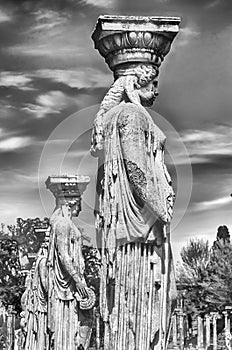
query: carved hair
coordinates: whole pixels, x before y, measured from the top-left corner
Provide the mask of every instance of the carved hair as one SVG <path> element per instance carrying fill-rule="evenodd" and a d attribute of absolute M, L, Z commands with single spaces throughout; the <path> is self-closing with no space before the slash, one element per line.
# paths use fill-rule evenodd
<path fill-rule="evenodd" d="M 120 103 L 123 99 L 125 93 L 131 102 L 136 103 L 136 104 L 141 103 L 135 97 L 133 93 L 134 90 L 145 86 L 153 79 L 158 76 L 158 68 L 154 66 L 150 65 L 144 65 L 140 64 L 140 65 L 133 66 L 117 69 L 114 75 L 116 80 L 115 81 L 105 96 L 100 106 L 99 114 L 105 113 L 113 107 Z"/>
<path fill-rule="evenodd" d="M 143 64 L 133 65 L 130 64 L 130 66 L 126 65 L 122 66 L 114 72 L 115 81 L 110 88 L 103 99 L 96 117 L 94 123 L 94 128 L 92 138 L 91 152 L 94 156 L 95 148 L 101 148 L 100 143 L 101 145 L 104 126 L 104 114 L 117 105 L 126 97 L 128 98 L 130 102 L 140 105 L 141 104 L 140 99 L 138 92 L 138 89 L 147 85 L 153 79 L 157 77 L 159 72 L 157 67 L 152 65 L 147 65 Z"/>

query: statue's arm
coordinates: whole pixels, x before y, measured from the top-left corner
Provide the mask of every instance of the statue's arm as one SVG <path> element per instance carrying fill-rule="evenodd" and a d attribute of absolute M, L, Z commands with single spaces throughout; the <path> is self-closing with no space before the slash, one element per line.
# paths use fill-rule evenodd
<path fill-rule="evenodd" d="M 43 288 L 46 291 L 44 292 L 48 292 L 48 269 L 46 263 L 46 258 L 44 258 L 40 260 L 38 268 L 39 269 L 39 273 L 41 281 Z"/>
<path fill-rule="evenodd" d="M 68 274 L 72 277 L 75 282 L 77 287 L 81 285 L 85 282 L 81 273 L 80 274 L 80 269 L 74 262 L 74 261 L 73 257 L 69 254 L 70 249 L 69 244 L 69 239 L 71 227 L 69 223 L 65 218 L 61 218 L 57 224 L 56 225 L 56 248 L 61 262 Z"/>
<path fill-rule="evenodd" d="M 118 125 L 121 145 L 124 162 L 128 178 L 133 191 L 134 196 L 138 204 L 142 207 L 142 211 L 146 217 L 146 220 L 153 221 L 158 220 L 162 223 L 168 222 L 166 206 L 161 198 L 164 193 L 162 193 L 162 187 L 158 182 L 155 174 L 148 161 L 147 137 L 146 133 L 148 129 L 148 125 L 145 117 L 140 110 L 136 111 L 130 113 L 126 112 L 121 114 L 118 120 Z M 164 176 L 163 159 L 163 150 L 157 149 L 155 157 L 156 167 L 163 177 Z"/>

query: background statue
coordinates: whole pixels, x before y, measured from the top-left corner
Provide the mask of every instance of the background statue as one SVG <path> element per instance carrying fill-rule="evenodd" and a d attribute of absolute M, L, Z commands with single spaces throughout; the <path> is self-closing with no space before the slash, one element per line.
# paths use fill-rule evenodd
<path fill-rule="evenodd" d="M 48 276 L 46 264 L 49 235 L 49 228 L 46 235 L 45 240 L 38 253 L 37 258 L 29 274 L 26 278 L 25 284 L 26 288 L 21 300 L 22 308 L 23 310 L 21 314 L 21 325 L 24 336 L 23 347 L 24 350 L 45 350 L 49 347 L 47 328 L 47 306 Z"/>
<path fill-rule="evenodd" d="M 51 231 L 49 244 L 47 265 L 48 267 L 48 329 L 49 333 L 50 349 L 59 350 L 88 349 L 91 334 L 92 324 L 92 311 L 95 301 L 95 295 L 92 290 L 88 288 L 84 276 L 84 270 L 85 266 L 81 248 L 81 233 L 72 221 L 72 217 L 77 216 L 81 209 L 81 192 L 83 192 L 89 182 L 89 177 L 63 177 L 59 178 L 53 177 L 48 178 L 46 183 L 48 188 L 52 191 L 56 198 L 56 207 L 50 219 Z"/>
<path fill-rule="evenodd" d="M 104 324 L 104 349 L 131 350 L 145 350 L 166 348 L 166 343 L 173 302 L 176 296 L 176 291 L 169 235 L 169 225 L 172 215 L 174 196 L 170 177 L 164 163 L 164 155 L 165 135 L 154 123 L 144 106 L 151 106 L 158 94 L 157 90 L 159 67 L 165 55 L 170 49 L 171 42 L 178 30 L 178 18 L 168 24 L 168 19 L 163 19 L 135 17 L 101 16 L 93 35 L 95 46 L 105 58 L 110 67 L 114 72 L 115 81 L 103 100 L 95 120 L 92 138 L 91 154 L 99 158 L 96 207 L 95 212 L 98 243 L 101 248 L 102 270 L 100 293 L 100 309 Z M 165 36 L 160 35 L 158 28 L 166 25 Z"/>
<path fill-rule="evenodd" d="M 39 250 L 35 265 L 26 281 L 26 289 L 22 299 L 22 305 L 23 311 L 21 324 L 25 335 L 24 350 L 86 350 L 89 346 L 92 328 L 92 310 L 95 304 L 95 295 L 92 289 L 88 288 L 84 276 L 85 263 L 82 254 L 82 247 L 81 232 L 73 223 L 72 218 L 78 215 L 81 209 L 81 196 L 89 182 L 89 178 L 84 176 L 54 176 L 48 178 L 46 182 L 47 187 L 51 190 L 56 199 L 56 206 L 50 220 L 50 226 L 47 232 L 44 242 Z"/>

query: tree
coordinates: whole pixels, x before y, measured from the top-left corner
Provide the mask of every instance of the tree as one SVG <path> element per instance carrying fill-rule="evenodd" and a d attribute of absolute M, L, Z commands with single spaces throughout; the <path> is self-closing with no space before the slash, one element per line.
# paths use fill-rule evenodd
<path fill-rule="evenodd" d="M 84 273 L 87 284 L 89 287 L 93 287 L 95 291 L 98 300 L 99 289 L 100 283 L 100 275 L 101 261 L 98 249 L 91 247 L 92 246 L 83 245 L 82 248 L 82 252 L 85 263 L 85 269 Z"/>
<path fill-rule="evenodd" d="M 217 243 L 221 243 L 225 245 L 230 243 L 230 236 L 229 231 L 227 226 L 223 225 L 224 226 L 219 226 L 218 229 L 216 239 L 216 241 L 214 241 L 213 248 L 213 249 L 216 248 L 217 244 Z"/>
<path fill-rule="evenodd" d="M 187 304 L 187 309 L 192 310 L 198 313 L 206 313 L 210 311 L 221 311 L 228 305 L 232 305 L 232 246 L 230 242 L 230 236 L 228 228 L 225 225 L 218 228 L 216 238 L 210 250 L 208 240 L 206 243 L 202 240 L 191 240 L 187 246 L 183 248 L 181 252 L 182 264 L 179 265 L 178 270 L 177 280 L 181 287 L 184 291 Z"/>
<path fill-rule="evenodd" d="M 20 302 L 21 296 L 24 290 L 24 279 L 20 272 L 20 265 L 18 251 L 18 243 L 16 240 L 9 238 L 5 238 L 0 240 L 0 297 L 2 301 L 6 305 L 11 304 L 15 306 L 16 311 L 20 311 Z"/>
<path fill-rule="evenodd" d="M 18 218 L 15 225 L 7 225 L 8 229 L 12 238 L 18 241 L 20 247 L 25 254 L 32 253 L 37 253 L 40 247 L 42 242 L 44 241 L 46 227 L 47 229 L 49 225 L 49 219 L 45 218 L 42 220 L 38 218 L 32 219 L 30 218 L 26 219 Z M 43 229 L 45 230 L 38 230 Z"/>
<path fill-rule="evenodd" d="M 178 281 L 183 284 L 190 284 L 190 285 L 198 283 L 201 279 L 204 274 L 210 259 L 210 251 L 209 242 L 201 239 L 192 239 L 185 248 L 184 246 L 180 253 L 182 261 L 182 264 L 179 264 L 178 269 Z"/>
<path fill-rule="evenodd" d="M 21 271 L 19 252 L 20 251 L 22 256 L 32 253 L 37 253 L 44 239 L 45 231 L 49 224 L 49 220 L 46 218 L 42 220 L 38 218 L 34 219 L 29 218 L 25 220 L 19 217 L 15 225 L 9 225 L 1 224 L 0 227 L 0 297 L 5 305 L 11 304 L 15 306 L 16 311 L 20 312 L 21 308 L 21 296 L 24 291 L 24 276 L 22 276 Z"/>
<path fill-rule="evenodd" d="M 225 226 L 219 226 L 217 234 L 217 238 L 213 245 L 209 264 L 207 268 L 207 277 L 202 285 L 206 289 L 205 297 L 210 309 L 220 311 L 224 309 L 228 305 L 232 305 L 232 246 L 230 242 L 230 237 L 228 228 Z"/>
<path fill-rule="evenodd" d="M 210 251 L 209 242 L 201 239 L 191 239 L 187 246 L 182 248 L 180 255 L 181 255 L 182 262 L 177 268 L 177 282 L 182 290 L 184 290 L 184 296 L 186 301 L 186 305 L 187 312 L 195 312 L 199 313 L 203 312 L 207 307 L 205 300 L 205 292 L 204 288 L 202 284 L 207 274 L 207 267 L 209 263 L 210 259 Z"/>

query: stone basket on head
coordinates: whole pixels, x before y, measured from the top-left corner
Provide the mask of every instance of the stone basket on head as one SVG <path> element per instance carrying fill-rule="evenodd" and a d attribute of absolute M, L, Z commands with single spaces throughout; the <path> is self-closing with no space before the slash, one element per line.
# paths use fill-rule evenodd
<path fill-rule="evenodd" d="M 90 180 L 89 176 L 77 175 L 60 175 L 62 176 L 52 175 L 54 176 L 49 176 L 45 183 L 47 188 L 52 192 L 55 197 L 56 198 L 60 196 L 65 197 L 69 197 L 76 196 L 81 197 L 90 181 Z"/>
<path fill-rule="evenodd" d="M 149 63 L 157 66 L 158 68 L 160 66 L 164 58 L 170 50 L 172 42 L 179 30 L 180 18 L 178 17 L 154 17 L 132 16 L 118 16 L 104 15 L 99 17 L 94 31 L 92 37 L 96 48 L 104 58 L 110 69 L 114 71 L 119 65 L 133 62 L 136 63 Z"/>

